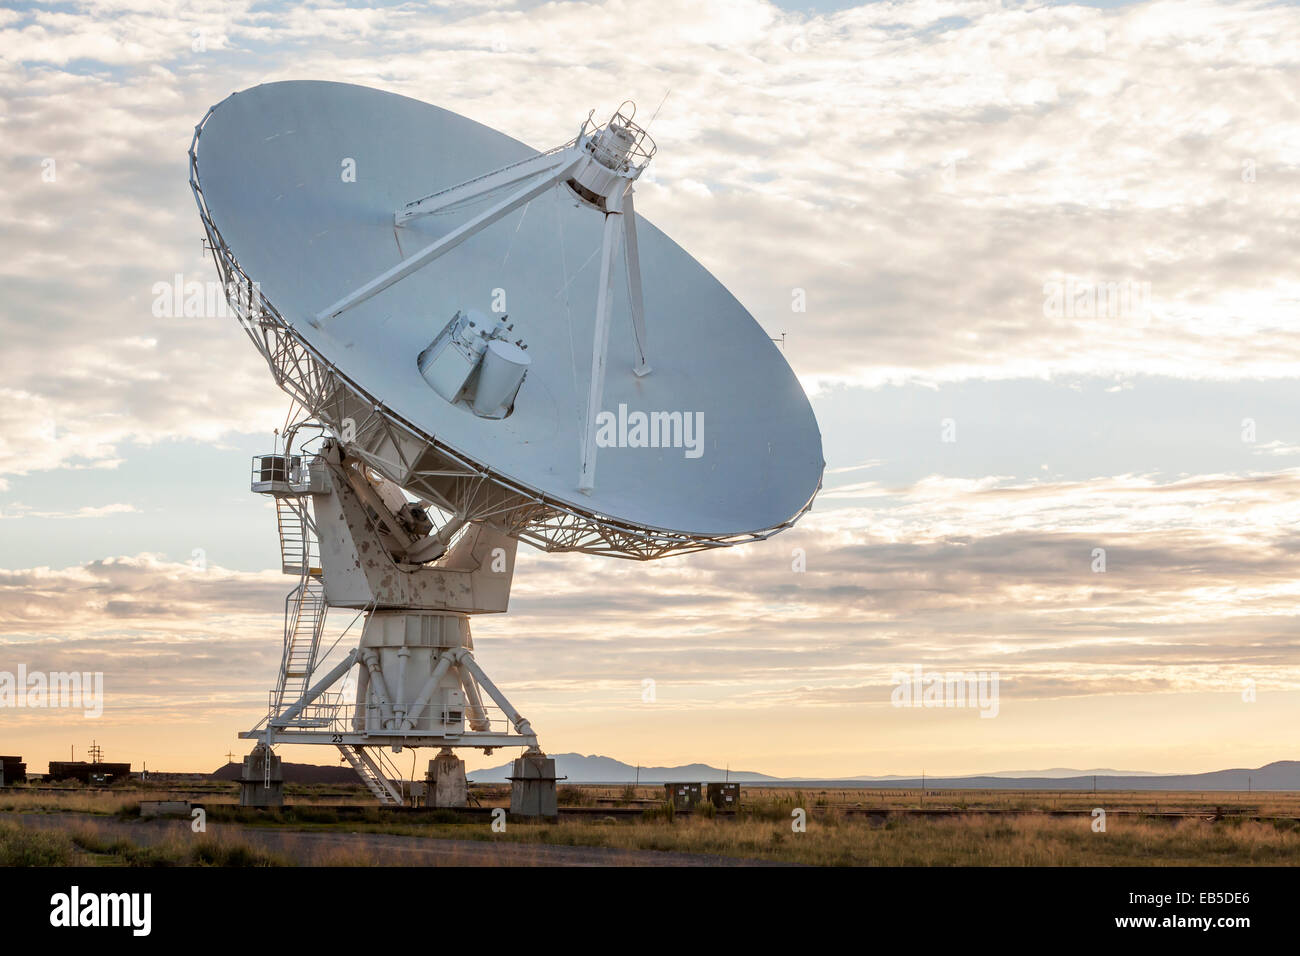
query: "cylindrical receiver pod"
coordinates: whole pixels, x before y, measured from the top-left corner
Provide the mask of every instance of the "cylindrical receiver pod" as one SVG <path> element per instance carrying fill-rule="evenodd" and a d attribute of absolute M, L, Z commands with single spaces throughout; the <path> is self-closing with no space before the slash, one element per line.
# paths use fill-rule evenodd
<path fill-rule="evenodd" d="M 449 402 L 455 402 L 475 369 L 484 347 L 482 333 L 489 327 L 487 318 L 473 309 L 465 313 L 457 312 L 429 346 L 418 357 L 418 367 L 423 378 L 436 392 Z"/>
<path fill-rule="evenodd" d="M 530 356 L 521 348 L 504 340 L 496 339 L 489 342 L 482 359 L 472 406 L 475 413 L 487 417 L 503 417 L 511 406 L 531 362 Z"/>
<path fill-rule="evenodd" d="M 622 170 L 626 165 L 629 154 L 635 142 L 635 137 L 629 129 L 612 122 L 597 135 L 593 153 L 602 164 L 613 170 Z"/>

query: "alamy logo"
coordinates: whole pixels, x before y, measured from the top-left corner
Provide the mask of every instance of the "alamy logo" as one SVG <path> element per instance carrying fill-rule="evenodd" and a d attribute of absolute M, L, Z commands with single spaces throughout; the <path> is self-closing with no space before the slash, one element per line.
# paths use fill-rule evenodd
<path fill-rule="evenodd" d="M 1051 279 L 1043 284 L 1044 299 L 1043 314 L 1046 319 L 1083 318 L 1089 319 L 1118 318 L 1146 321 L 1151 318 L 1151 283 L 1137 280 L 1101 281 L 1070 276 L 1063 279 Z"/>
<path fill-rule="evenodd" d="M 891 704 L 896 707 L 930 708 L 935 707 L 966 707 L 979 709 L 981 718 L 997 717 L 999 710 L 999 672 L 925 672 L 917 665 L 909 672 L 897 672 L 891 677 L 895 686 L 891 694 Z"/>
<path fill-rule="evenodd" d="M 0 670 L 0 707 L 40 709 L 67 708 L 81 708 L 86 718 L 99 718 L 103 711 L 103 672 L 28 672 L 25 665 L 19 665 L 17 674 Z"/>
<path fill-rule="evenodd" d="M 606 448 L 683 448 L 685 458 L 696 459 L 703 455 L 703 412 L 679 412 L 657 411 L 648 413 L 641 411 L 629 412 L 627 404 L 619 404 L 617 413 L 602 410 L 596 417 L 596 446 Z"/>
<path fill-rule="evenodd" d="M 231 282 L 228 286 L 216 281 L 185 281 L 184 275 L 177 273 L 171 282 L 162 281 L 154 283 L 151 290 L 154 297 L 151 308 L 152 316 L 159 318 L 236 318 L 236 309 L 229 305 L 229 300 L 233 299 L 245 305 L 250 296 L 254 299 L 260 298 L 260 283 L 251 283 L 251 288 L 236 282 Z"/>
<path fill-rule="evenodd" d="M 82 893 L 77 885 L 73 885 L 68 893 L 57 893 L 51 897 L 50 925 L 61 928 L 90 927 L 127 927 L 133 929 L 133 935 L 139 937 L 148 936 L 151 931 L 151 893 Z"/>

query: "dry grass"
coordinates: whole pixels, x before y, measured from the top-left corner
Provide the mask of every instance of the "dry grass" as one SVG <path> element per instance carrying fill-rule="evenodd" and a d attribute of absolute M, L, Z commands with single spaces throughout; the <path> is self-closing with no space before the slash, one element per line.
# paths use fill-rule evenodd
<path fill-rule="evenodd" d="M 152 794 L 144 795 L 136 791 L 102 792 L 73 789 L 54 791 L 27 790 L 19 788 L 0 789 L 0 812 L 73 812 L 109 815 L 134 812 L 138 807 L 142 799 L 184 799 L 159 793 L 157 797 Z"/>
<path fill-rule="evenodd" d="M 843 808 L 866 809 L 1043 810 L 1090 810 L 1095 807 L 1151 812 L 1190 811 L 1210 813 L 1221 807 L 1226 815 L 1300 816 L 1300 792 L 1174 791 L 1111 791 L 945 790 L 927 788 L 923 797 L 919 789 L 885 790 L 862 788 L 785 788 L 742 785 L 742 804 L 751 807 L 778 803 L 804 807 L 811 810 Z M 558 788 L 561 805 L 616 806 L 657 804 L 664 799 L 663 787 L 562 785 Z M 509 805 L 509 788 L 485 787 L 478 792 L 484 805 Z M 581 791 L 581 795 L 566 795 L 566 791 Z"/>
<path fill-rule="evenodd" d="M 847 809 L 908 810 L 921 806 L 920 791 L 744 789 L 742 812 L 734 816 L 672 815 L 656 811 L 662 787 L 565 787 L 560 790 L 566 806 L 640 806 L 652 811 L 636 818 L 566 820 L 550 824 L 509 823 L 505 833 L 493 833 L 486 820 L 451 822 L 453 814 L 433 810 L 413 818 L 394 818 L 375 811 L 345 819 L 324 804 L 338 797 L 321 789 L 276 817 L 210 803 L 209 822 L 256 823 L 258 831 L 277 834 L 274 854 L 257 848 L 262 839 L 250 830 L 221 837 L 193 836 L 184 830 L 146 845 L 127 822 L 141 799 L 184 799 L 193 793 L 157 791 L 0 791 L 0 811 L 89 813 L 99 815 L 104 824 L 65 817 L 56 829 L 22 827 L 0 820 L 0 864 L 37 865 L 73 862 L 94 865 L 286 865 L 292 862 L 326 866 L 390 865 L 396 860 L 364 846 L 364 841 L 338 840 L 331 847 L 293 837 L 296 831 L 384 833 L 406 836 L 700 854 L 818 865 L 1300 865 L 1300 825 L 1293 820 L 1245 820 L 1244 816 L 1300 817 L 1300 794 L 968 791 L 926 791 L 925 809 L 959 809 L 958 816 L 852 815 Z M 1117 810 L 1194 812 L 1199 815 L 1180 821 L 1116 814 Z M 1108 833 L 1094 833 L 1088 811 L 1099 805 L 1108 811 Z M 808 812 L 806 833 L 792 832 L 790 811 L 797 806 Z M 484 805 L 508 801 L 507 788 L 479 790 Z M 1051 816 L 1052 811 L 1085 811 L 1077 816 Z M 102 819 L 117 813 L 123 820 Z"/>
<path fill-rule="evenodd" d="M 236 806 L 238 802 L 238 784 L 218 782 L 200 787 L 165 787 L 155 783 L 135 783 L 107 789 L 88 788 L 75 784 L 46 787 L 19 785 L 0 787 L 0 812 L 70 812 L 109 815 L 119 814 L 134 815 L 142 801 L 189 801 L 209 806 Z M 286 788 L 287 802 L 299 807 L 374 806 L 374 798 L 360 785 L 291 785 Z"/>
<path fill-rule="evenodd" d="M 1107 811 L 1130 810 L 1150 812 L 1191 811 L 1210 813 L 1221 807 L 1225 815 L 1300 816 L 1300 792 L 1176 791 L 1113 791 L 941 790 L 927 789 L 923 797 L 919 789 L 900 790 L 745 788 L 743 801 L 752 803 L 797 796 L 800 805 L 807 807 L 882 809 L 933 808 L 965 810 L 1088 810 L 1103 806 Z"/>
<path fill-rule="evenodd" d="M 800 806 L 814 813 L 844 808 L 866 809 L 1037 810 L 1128 810 L 1151 812 L 1192 811 L 1210 814 L 1221 808 L 1224 815 L 1285 816 L 1300 818 L 1300 792 L 1181 792 L 1105 791 L 1097 792 L 977 790 L 916 790 L 878 790 L 855 788 L 799 789 L 743 786 L 742 803 L 745 807 Z M 215 784 L 209 791 L 136 787 L 99 791 L 73 787 L 39 790 L 19 786 L 0 789 L 0 811 L 133 814 L 142 800 L 191 800 L 212 807 L 237 807 L 237 786 Z M 663 801 L 663 787 L 560 785 L 557 800 L 562 807 L 653 807 Z M 319 808 L 320 822 L 330 822 L 330 808 L 348 806 L 374 808 L 373 798 L 359 786 L 317 785 L 286 788 L 286 803 L 303 811 L 304 819 Z M 509 806 L 509 786 L 489 785 L 474 788 L 474 795 L 483 807 Z"/>
<path fill-rule="evenodd" d="M 795 833 L 789 820 L 701 818 L 623 822 L 571 821 L 549 824 L 509 823 L 505 833 L 493 833 L 488 824 L 351 824 L 359 838 L 328 846 L 296 838 L 291 828 L 269 827 L 283 835 L 279 853 L 268 852 L 238 834 L 193 837 L 179 832 L 144 847 L 122 836 L 120 827 L 106 830 L 90 821 L 64 830 L 29 830 L 0 822 L 0 860 L 10 865 L 239 866 L 317 865 L 346 867 L 388 865 L 403 862 L 389 853 L 367 847 L 361 834 L 384 833 L 416 837 L 699 854 L 813 865 L 868 866 L 937 866 L 1300 865 L 1300 826 L 1236 820 L 1167 822 L 1135 818 L 1110 819 L 1107 833 L 1093 832 L 1090 819 L 1033 815 L 1006 817 L 979 815 L 932 818 L 893 818 L 884 823 L 832 814 L 808 819 L 806 832 Z"/>
<path fill-rule="evenodd" d="M 1136 818 L 1110 819 L 1106 833 L 1092 832 L 1090 819 L 1041 816 L 997 817 L 976 815 L 938 818 L 899 818 L 880 825 L 861 818 L 829 817 L 809 819 L 806 832 L 794 833 L 790 823 L 751 818 L 735 820 L 678 817 L 674 822 L 601 823 L 572 820 L 548 825 L 509 823 L 506 833 L 494 834 L 485 826 L 366 826 L 364 830 L 412 835 L 716 855 L 801 864 L 857 866 L 935 866 L 1300 865 L 1300 826 L 1269 823 L 1189 820 L 1174 823 Z"/>
<path fill-rule="evenodd" d="M 8 822 L 0 822 L 0 866 L 65 866 L 73 863 L 75 854 L 72 842 L 66 833 L 27 829 Z"/>
<path fill-rule="evenodd" d="M 0 823 L 0 865 L 63 865 L 149 867 L 172 866 L 214 866 L 225 867 L 292 866 L 291 859 L 266 852 L 236 835 L 206 835 L 191 837 L 176 835 L 142 845 L 116 831 L 109 831 L 93 822 L 82 822 L 68 828 L 25 828 L 7 823 Z"/>

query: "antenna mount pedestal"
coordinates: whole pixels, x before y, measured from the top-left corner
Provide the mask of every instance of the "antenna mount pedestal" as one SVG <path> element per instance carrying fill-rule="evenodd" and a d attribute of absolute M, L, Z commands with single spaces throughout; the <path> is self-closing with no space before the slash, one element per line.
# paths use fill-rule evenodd
<path fill-rule="evenodd" d="M 506 611 L 517 541 L 482 524 L 450 520 L 435 529 L 425 510 L 331 439 L 311 458 L 286 454 L 259 457 L 254 463 L 253 490 L 276 498 L 285 570 L 301 578 L 286 602 L 285 644 L 279 680 L 263 722 L 240 736 L 261 741 L 244 765 L 280 766 L 271 749 L 277 743 L 335 746 L 382 805 L 406 805 L 410 800 L 400 773 L 385 753 L 420 747 L 439 748 L 428 774 L 433 806 L 464 806 L 466 800 L 464 765 L 451 748 L 521 747 L 544 760 L 531 726 L 487 676 L 475 658 L 469 623 L 471 614 Z M 329 607 L 358 611 L 365 620 L 356 647 L 328 672 L 319 674 L 324 616 Z"/>

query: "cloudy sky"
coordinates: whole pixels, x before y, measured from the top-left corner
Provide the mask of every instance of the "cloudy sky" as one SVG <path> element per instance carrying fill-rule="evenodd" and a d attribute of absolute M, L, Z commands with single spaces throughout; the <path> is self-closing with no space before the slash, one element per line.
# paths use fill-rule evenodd
<path fill-rule="evenodd" d="M 652 111 L 659 150 L 636 206 L 715 273 L 784 346 L 818 413 L 827 464 L 824 492 L 798 527 L 760 545 L 643 564 L 521 550 L 510 614 L 474 622 L 478 657 L 555 752 L 603 753 L 643 765 L 699 761 L 784 775 L 937 774 L 1068 766 L 1192 772 L 1292 758 L 1300 697 L 1300 386 L 1300 229 L 1300 8 L 1276 2 L 1019 3 L 970 0 L 789 4 L 761 0 L 307 4 L 154 1 L 10 3 L 0 19 L 0 669 L 104 671 L 107 701 L 98 721 L 63 711 L 0 710 L 0 749 L 41 766 L 97 739 L 110 757 L 157 769 L 212 769 L 260 714 L 277 666 L 283 593 L 272 510 L 247 490 L 248 458 L 269 448 L 288 404 L 233 319 L 155 315 L 154 283 L 215 279 L 187 183 L 186 148 L 206 109 L 232 92 L 275 79 L 331 79 L 371 85 L 439 104 L 542 148 L 567 140 L 576 119 L 631 98 Z M 999 715 L 891 707 L 892 674 L 915 667 L 1000 674 Z M 1117 308 L 1088 307 L 1096 289 L 1129 292 Z M 290 758 L 334 762 L 329 753 L 289 751 Z"/>

